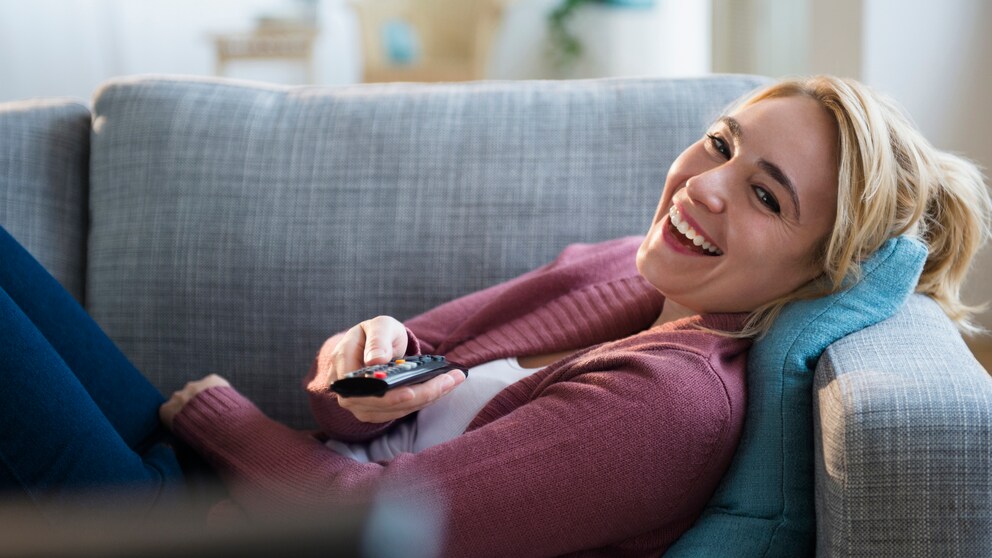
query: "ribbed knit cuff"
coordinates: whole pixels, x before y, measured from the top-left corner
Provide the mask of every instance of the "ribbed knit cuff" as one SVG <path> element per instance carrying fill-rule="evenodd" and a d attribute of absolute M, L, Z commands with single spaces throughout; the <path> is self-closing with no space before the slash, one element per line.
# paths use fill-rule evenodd
<path fill-rule="evenodd" d="M 256 406 L 231 387 L 215 387 L 201 392 L 184 406 L 174 419 L 172 428 L 174 433 L 204 455 L 219 453 L 223 450 L 236 448 L 239 438 L 254 438 L 252 428 L 272 421 L 266 417 Z"/>
<path fill-rule="evenodd" d="M 313 459 L 314 452 L 324 449 L 322 444 L 307 433 L 294 430 L 269 418 L 247 399 L 231 387 L 217 387 L 203 391 L 185 405 L 173 421 L 173 431 L 223 473 L 237 480 L 245 480 L 253 483 L 263 479 L 267 481 L 280 481 L 285 472 L 299 465 L 298 461 Z"/>
<path fill-rule="evenodd" d="M 231 387 L 217 387 L 203 391 L 188 403 L 174 419 L 172 431 L 206 459 L 223 477 L 235 500 L 252 515 L 291 510 L 306 504 L 319 504 L 327 489 L 327 480 L 342 464 L 321 443 L 308 434 L 291 429 L 266 417 L 257 407 Z"/>
<path fill-rule="evenodd" d="M 250 514 L 267 513 L 284 509 L 290 510 L 300 503 L 312 500 L 316 493 L 305 473 L 327 465 L 322 458 L 323 445 L 307 433 L 294 430 L 269 418 L 247 399 L 231 387 L 215 387 L 202 392 L 191 400 L 176 416 L 172 426 L 173 432 L 188 443 L 210 463 L 224 479 L 232 495 Z"/>

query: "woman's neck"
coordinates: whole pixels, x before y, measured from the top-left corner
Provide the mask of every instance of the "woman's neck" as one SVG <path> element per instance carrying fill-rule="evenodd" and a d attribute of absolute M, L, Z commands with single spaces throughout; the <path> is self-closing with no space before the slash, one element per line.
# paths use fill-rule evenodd
<path fill-rule="evenodd" d="M 652 327 L 657 326 L 684 318 L 690 316 L 697 315 L 698 313 L 670 299 L 666 299 L 664 303 L 662 311 Z"/>

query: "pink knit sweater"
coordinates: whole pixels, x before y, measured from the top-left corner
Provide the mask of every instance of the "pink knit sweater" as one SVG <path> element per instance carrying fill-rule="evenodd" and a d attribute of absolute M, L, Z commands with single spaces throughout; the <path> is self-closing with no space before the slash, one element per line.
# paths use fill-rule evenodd
<path fill-rule="evenodd" d="M 651 328 L 664 300 L 639 276 L 633 263 L 640 238 L 626 238 L 599 244 L 570 246 L 554 262 L 521 277 L 446 304 L 408 321 L 409 353 L 441 353 L 469 367 L 506 356 L 522 356 L 588 347 L 506 388 L 485 406 L 461 437 L 384 463 L 358 463 L 333 452 L 308 433 L 296 431 L 270 420 L 232 388 L 213 388 L 198 395 L 175 419 L 174 430 L 221 471 L 235 501 L 250 515 L 280 509 L 297 511 L 365 499 L 374 492 L 414 498 L 446 525 L 443 546 L 445 556 L 658 555 L 695 521 L 728 466 L 740 435 L 745 409 L 744 369 L 749 342 L 702 332 L 696 326 L 727 330 L 740 329 L 743 315 L 705 315 Z M 357 422 L 325 388 L 331 379 L 310 372 L 306 382 L 315 416 L 326 436 L 349 441 L 369 439 L 390 426 Z"/>

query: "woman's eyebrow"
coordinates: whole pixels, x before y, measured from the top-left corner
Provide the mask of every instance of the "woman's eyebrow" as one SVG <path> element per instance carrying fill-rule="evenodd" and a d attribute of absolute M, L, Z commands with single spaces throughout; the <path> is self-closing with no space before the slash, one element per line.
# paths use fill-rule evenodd
<path fill-rule="evenodd" d="M 758 166 L 788 191 L 796 209 L 796 218 L 799 219 L 800 215 L 800 206 L 797 191 L 793 182 L 784 172 L 779 166 L 762 158 L 758 160 Z M 745 135 L 739 122 L 731 116 L 722 116 L 719 121 L 725 125 L 728 129 L 735 142 L 740 143 Z"/>
<path fill-rule="evenodd" d="M 734 118 L 730 116 L 722 116 L 719 121 L 727 127 L 735 141 L 740 142 L 743 137 L 743 131 L 738 121 Z"/>

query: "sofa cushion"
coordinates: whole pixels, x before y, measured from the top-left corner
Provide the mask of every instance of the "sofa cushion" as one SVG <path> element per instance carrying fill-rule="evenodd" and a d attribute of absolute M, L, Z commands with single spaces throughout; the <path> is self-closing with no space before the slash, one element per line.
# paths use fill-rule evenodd
<path fill-rule="evenodd" d="M 88 160 L 89 156 L 90 112 L 85 105 L 71 99 L 45 99 L 0 104 L 0 224 L 15 238 L 81 303 L 84 298 L 84 270 L 86 258 Z"/>
<path fill-rule="evenodd" d="M 803 556 L 812 554 L 815 531 L 813 475 L 812 380 L 817 361 L 826 347 L 843 337 L 892 316 L 914 290 L 927 255 L 926 247 L 916 239 L 901 237 L 888 240 L 863 266 L 860 280 L 844 291 L 818 299 L 794 302 L 786 306 L 768 333 L 756 341 L 749 354 L 747 379 L 748 407 L 742 438 L 730 468 L 697 524 L 678 541 L 665 556 L 753 556 L 776 557 Z"/>
<path fill-rule="evenodd" d="M 211 371 L 224 375 L 271 416 L 295 426 L 312 426 L 299 382 L 326 336 L 382 312 L 405 319 L 440 303 L 522 273 L 550 261 L 565 245 L 643 233 L 648 227 L 670 163 L 733 100 L 764 81 L 754 77 L 726 76 L 691 79 L 617 79 L 559 82 L 483 82 L 463 84 L 396 84 L 319 88 L 278 88 L 216 81 L 143 77 L 112 82 L 96 94 L 91 183 L 91 221 L 88 310 L 132 359 L 164 392 Z"/>
<path fill-rule="evenodd" d="M 915 294 L 894 317 L 847 337 L 828 347 L 817 369 L 814 383 L 817 555 L 850 557 L 905 556 L 992 556 L 992 378 L 973 357 L 952 324 L 933 300 Z"/>

